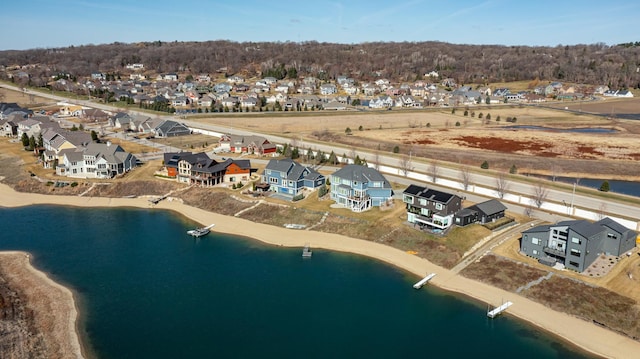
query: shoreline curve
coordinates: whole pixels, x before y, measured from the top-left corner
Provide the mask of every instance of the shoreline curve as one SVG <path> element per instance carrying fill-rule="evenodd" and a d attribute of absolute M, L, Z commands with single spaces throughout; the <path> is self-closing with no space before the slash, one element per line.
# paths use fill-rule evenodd
<path fill-rule="evenodd" d="M 570 315 L 550 309 L 541 304 L 514 293 L 457 275 L 449 270 L 438 266 L 424 259 L 397 249 L 377 243 L 330 233 L 306 231 L 304 238 L 299 238 L 299 230 L 283 228 L 210 212 L 168 199 L 152 206 L 146 198 L 116 198 L 49 195 L 17 192 L 7 185 L 0 183 L 0 207 L 20 207 L 41 204 L 47 204 L 83 207 L 129 207 L 166 210 L 172 211 L 203 225 L 214 223 L 216 231 L 250 238 L 278 246 L 303 248 L 307 242 L 312 247 L 351 253 L 371 257 L 410 272 L 421 278 L 428 273 L 438 274 L 429 283 L 444 290 L 461 294 L 485 303 L 498 304 L 504 299 L 514 303 L 506 313 L 512 315 L 556 336 L 581 349 L 596 355 L 612 358 L 627 358 L 629 353 L 640 351 L 640 342 Z M 72 328 L 77 329 L 75 323 Z"/>

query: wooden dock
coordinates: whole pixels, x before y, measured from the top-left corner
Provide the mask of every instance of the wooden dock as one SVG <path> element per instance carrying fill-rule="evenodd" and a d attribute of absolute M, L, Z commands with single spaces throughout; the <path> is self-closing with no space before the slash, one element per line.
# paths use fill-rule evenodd
<path fill-rule="evenodd" d="M 513 303 L 509 301 L 507 301 L 500 306 L 491 310 L 488 310 L 487 315 L 488 317 L 493 319 L 494 318 L 511 306 Z"/>
<path fill-rule="evenodd" d="M 422 287 L 436 275 L 435 273 L 431 273 L 422 279 L 418 282 L 413 285 L 413 286 L 415 289 L 419 289 Z"/>

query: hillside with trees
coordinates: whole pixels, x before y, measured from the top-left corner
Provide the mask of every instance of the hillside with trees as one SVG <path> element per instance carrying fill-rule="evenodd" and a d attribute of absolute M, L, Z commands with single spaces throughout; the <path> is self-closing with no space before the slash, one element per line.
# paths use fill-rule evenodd
<path fill-rule="evenodd" d="M 99 45 L 74 46 L 63 48 L 0 51 L 0 66 L 8 67 L 41 64 L 28 72 L 33 86 L 41 85 L 57 74 L 64 73 L 79 77 L 89 75 L 93 72 L 121 73 L 127 64 L 142 63 L 146 71 L 161 73 L 183 71 L 195 74 L 205 73 L 240 74 L 247 77 L 277 76 L 290 78 L 312 76 L 322 80 L 332 80 L 341 75 L 349 76 L 361 82 L 384 78 L 397 82 L 409 82 L 424 78 L 428 72 L 437 71 L 441 78 L 452 78 L 459 84 L 508 82 L 525 80 L 556 81 L 607 85 L 612 88 L 640 88 L 640 43 L 629 43 L 612 46 L 601 44 L 543 47 L 489 45 L 461 45 L 438 42 L 380 42 L 356 44 L 342 44 L 311 42 L 246 42 L 242 43 L 225 41 L 189 42 L 165 42 L 157 41 L 130 44 L 118 43 Z"/>

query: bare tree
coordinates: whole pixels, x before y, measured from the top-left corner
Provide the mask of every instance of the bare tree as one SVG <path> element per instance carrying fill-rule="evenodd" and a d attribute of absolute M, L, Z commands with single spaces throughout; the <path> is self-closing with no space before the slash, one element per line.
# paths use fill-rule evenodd
<path fill-rule="evenodd" d="M 432 179 L 432 183 L 436 183 L 439 173 L 440 167 L 439 169 L 439 165 L 436 159 L 432 159 L 430 162 L 429 169 L 429 173 Z"/>
<path fill-rule="evenodd" d="M 374 155 L 372 162 L 373 168 L 378 171 L 379 171 L 380 165 L 380 155 L 378 151 L 376 151 L 375 150 Z"/>
<path fill-rule="evenodd" d="M 555 182 L 558 175 L 562 170 L 562 168 L 554 164 L 554 165 L 551 166 L 551 178 L 553 182 Z"/>
<path fill-rule="evenodd" d="M 496 178 L 496 191 L 500 199 L 503 199 L 510 184 L 505 173 L 504 172 L 500 172 Z"/>
<path fill-rule="evenodd" d="M 460 173 L 460 178 L 462 182 L 463 188 L 466 192 L 469 188 L 470 184 L 472 180 L 472 174 L 471 174 L 469 166 L 466 165 L 461 168 Z"/>
<path fill-rule="evenodd" d="M 607 217 L 607 204 L 604 202 L 602 202 L 599 207 L 598 210 L 597 216 L 598 220 L 601 220 Z"/>
<path fill-rule="evenodd" d="M 545 201 L 547 197 L 549 192 L 548 188 L 541 183 L 538 183 L 534 188 L 533 199 L 533 203 L 537 206 L 535 207 L 540 208 L 541 206 Z"/>
<path fill-rule="evenodd" d="M 411 170 L 413 169 L 412 165 L 412 161 L 410 157 L 406 155 L 402 154 L 400 158 L 399 163 L 399 167 L 402 175 L 406 177 Z"/>
<path fill-rule="evenodd" d="M 351 160 L 355 163 L 356 157 L 357 155 L 355 147 L 351 147 L 351 148 L 348 155 Z"/>

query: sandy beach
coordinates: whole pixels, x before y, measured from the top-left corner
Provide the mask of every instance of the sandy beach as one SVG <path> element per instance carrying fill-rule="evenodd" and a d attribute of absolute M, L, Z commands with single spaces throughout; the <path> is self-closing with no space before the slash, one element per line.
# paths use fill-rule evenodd
<path fill-rule="evenodd" d="M 572 316 L 551 310 L 544 306 L 519 295 L 459 276 L 426 260 L 397 249 L 371 242 L 328 233 L 288 229 L 251 222 L 242 219 L 209 212 L 185 205 L 177 201 L 165 200 L 152 206 L 146 198 L 106 198 L 44 195 L 28 193 L 19 193 L 4 184 L 0 184 L 0 206 L 15 207 L 39 204 L 50 204 L 89 207 L 133 207 L 174 211 L 203 225 L 215 224 L 215 231 L 253 238 L 277 246 L 303 247 L 308 242 L 313 249 L 320 248 L 363 255 L 374 258 L 414 273 L 417 281 L 428 273 L 437 273 L 429 285 L 435 285 L 445 290 L 463 294 L 482 302 L 496 306 L 508 300 L 514 303 L 507 311 L 508 315 L 512 315 L 531 323 L 572 343 L 588 351 L 605 357 L 616 358 L 628 358 L 630 353 L 640 351 L 640 343 L 631 339 Z M 67 333 L 75 334 L 75 308 L 71 295 L 66 300 L 56 296 L 50 296 L 53 301 L 64 300 L 72 302 L 65 307 L 73 309 L 72 319 L 62 314 L 59 318 L 68 328 Z M 76 334 L 75 338 L 59 338 L 71 342 L 78 340 Z M 80 356 L 80 348 L 78 344 L 76 356 Z"/>

